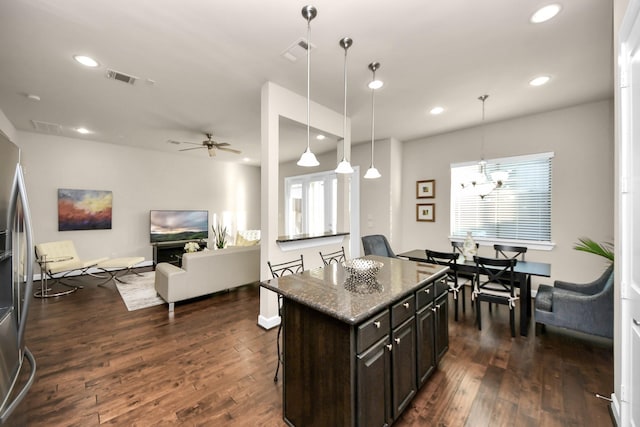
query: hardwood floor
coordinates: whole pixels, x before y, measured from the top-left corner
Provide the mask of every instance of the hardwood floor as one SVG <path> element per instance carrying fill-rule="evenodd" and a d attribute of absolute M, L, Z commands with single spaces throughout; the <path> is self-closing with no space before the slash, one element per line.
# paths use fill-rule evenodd
<path fill-rule="evenodd" d="M 68 296 L 32 301 L 27 328 L 27 344 L 37 361 L 37 378 L 29 393 L 6 425 L 24 426 L 171 425 L 282 426 L 281 385 L 273 382 L 276 359 L 276 329 L 266 331 L 256 325 L 259 308 L 259 289 L 257 285 L 248 285 L 233 291 L 177 304 L 174 318 L 168 316 L 166 304 L 128 313 L 114 285 L 96 286 L 95 278 L 83 277 L 84 288 Z M 528 337 L 510 338 L 508 312 L 504 306 L 489 312 L 483 307 L 483 332 L 476 329 L 471 308 L 456 323 L 450 310 L 450 348 L 435 373 L 394 426 L 612 426 L 607 401 L 595 397 L 595 392 L 608 397 L 613 389 L 613 354 L 611 342 L 595 340 L 550 328 L 545 335 L 534 336 L 533 324 Z"/>

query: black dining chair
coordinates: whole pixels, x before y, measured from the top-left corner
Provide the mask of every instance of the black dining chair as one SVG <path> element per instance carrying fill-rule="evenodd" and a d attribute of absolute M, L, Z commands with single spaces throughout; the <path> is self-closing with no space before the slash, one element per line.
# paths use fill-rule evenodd
<path fill-rule="evenodd" d="M 494 244 L 495 256 L 497 258 L 507 258 L 505 259 L 515 258 L 525 262 L 525 255 L 527 251 L 528 247 L 518 246 L 514 246 L 499 244 Z"/>
<path fill-rule="evenodd" d="M 368 235 L 361 238 L 364 250 L 365 255 L 376 255 L 388 257 L 397 258 L 394 252 L 391 248 L 389 243 L 384 235 Z"/>
<path fill-rule="evenodd" d="M 267 262 L 273 278 L 277 278 L 285 275 L 302 273 L 304 270 L 304 266 L 303 255 L 301 254 L 299 259 L 296 259 L 276 264 L 269 261 Z M 280 366 L 283 362 L 282 355 L 280 349 L 280 339 L 283 321 L 281 318 L 277 334 L 277 357 L 278 355 L 277 367 L 274 378 L 274 382 L 278 382 L 278 374 Z M 282 296 L 278 293 L 278 313 L 281 317 Z"/>
<path fill-rule="evenodd" d="M 510 325 L 512 337 L 515 337 L 515 307 L 516 303 L 519 299 L 519 288 L 516 284 L 514 269 L 517 259 L 509 259 L 487 258 L 474 256 L 474 260 L 476 264 L 477 272 L 473 292 L 476 303 L 476 313 L 478 329 L 482 329 L 480 304 L 483 300 L 484 302 L 508 305 L 510 312 Z"/>
<path fill-rule="evenodd" d="M 344 247 L 341 247 L 341 249 L 333 252 L 325 253 L 324 254 L 320 251 L 319 253 L 325 266 L 330 265 L 328 264 L 334 263 L 339 264 L 346 261 L 346 257 Z"/>
<path fill-rule="evenodd" d="M 463 314 L 465 311 L 464 307 L 465 293 L 465 287 L 459 280 L 457 265 L 458 254 L 454 252 L 440 252 L 427 249 L 425 251 L 428 263 L 448 266 L 449 268 L 446 279 L 449 290 L 453 295 L 455 304 L 454 307 L 454 317 L 455 321 L 458 321 L 458 294 L 462 292 L 463 308 Z"/>
<path fill-rule="evenodd" d="M 472 288 L 473 286 L 475 276 L 474 273 L 466 272 L 458 272 L 458 278 L 460 282 L 463 282 L 463 285 L 468 286 Z M 451 241 L 453 252 L 459 253 L 464 258 L 463 251 L 464 242 L 460 241 Z M 479 244 L 476 242 L 476 254 L 479 248 Z M 463 298 L 463 313 L 465 310 L 465 301 Z M 473 301 L 473 293 L 472 295 L 472 303 Z"/>
<path fill-rule="evenodd" d="M 499 244 L 494 244 L 495 256 L 497 258 L 513 259 L 517 259 L 521 261 L 525 261 L 525 255 L 527 251 L 528 247 L 518 246 L 514 246 Z M 531 284 L 531 277 L 527 275 L 527 281 L 529 288 Z M 518 281 L 515 285 L 519 285 Z"/>

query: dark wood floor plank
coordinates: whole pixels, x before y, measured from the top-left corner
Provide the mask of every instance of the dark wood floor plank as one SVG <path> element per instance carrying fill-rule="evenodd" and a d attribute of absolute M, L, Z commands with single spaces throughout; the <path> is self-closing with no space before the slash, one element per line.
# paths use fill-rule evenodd
<path fill-rule="evenodd" d="M 76 281 L 85 287 L 65 297 L 32 301 L 26 338 L 38 364 L 36 380 L 30 391 L 9 420 L 7 426 L 148 426 L 201 425 L 282 427 L 282 384 L 272 382 L 276 364 L 276 330 L 265 331 L 256 324 L 259 307 L 259 288 L 256 284 L 177 304 L 174 316 L 169 316 L 166 305 L 128 312 L 112 282 L 100 287 L 94 278 L 84 277 Z M 482 306 L 483 330 L 479 331 L 475 324 L 475 314 L 467 298 L 467 310 L 456 323 L 450 310 L 450 349 L 429 381 L 418 393 L 394 427 L 416 426 L 507 425 L 552 427 L 569 425 L 612 426 L 606 401 L 594 397 L 596 392 L 608 396 L 613 388 L 613 357 L 611 343 L 549 327 L 546 334 L 536 336 L 532 325 L 528 337 L 510 337 L 508 310 L 502 306 L 489 313 L 486 303 Z"/>

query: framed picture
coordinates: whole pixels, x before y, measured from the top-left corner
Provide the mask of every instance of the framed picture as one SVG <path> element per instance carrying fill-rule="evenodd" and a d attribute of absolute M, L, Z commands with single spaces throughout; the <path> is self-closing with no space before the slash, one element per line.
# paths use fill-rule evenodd
<path fill-rule="evenodd" d="M 112 204 L 113 196 L 111 191 L 92 190 L 58 189 L 58 231 L 83 230 L 108 229 L 112 229 Z"/>
<path fill-rule="evenodd" d="M 419 221 L 431 222 L 435 222 L 435 204 L 417 204 L 416 216 L 416 220 Z"/>
<path fill-rule="evenodd" d="M 417 181 L 417 188 L 416 186 L 417 196 L 415 196 L 419 199 L 424 198 L 435 198 L 435 180 L 425 180 L 423 181 Z"/>

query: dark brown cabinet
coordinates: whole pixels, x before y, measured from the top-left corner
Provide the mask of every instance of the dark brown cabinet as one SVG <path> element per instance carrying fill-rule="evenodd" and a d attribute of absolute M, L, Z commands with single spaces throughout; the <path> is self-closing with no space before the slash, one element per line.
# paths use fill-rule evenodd
<path fill-rule="evenodd" d="M 449 348 L 448 319 L 448 293 L 446 292 L 439 295 L 435 302 L 434 312 L 435 314 L 435 323 L 434 327 L 435 335 L 435 355 L 436 357 L 435 362 L 436 366 Z"/>
<path fill-rule="evenodd" d="M 359 379 L 357 386 L 358 401 L 357 406 L 357 415 L 358 425 L 376 427 L 389 425 L 389 421 L 392 417 L 391 404 L 391 346 L 388 334 L 384 339 L 375 344 L 365 352 L 357 356 L 357 375 Z"/>
<path fill-rule="evenodd" d="M 391 373 L 392 382 L 393 419 L 397 419 L 410 402 L 415 395 L 417 390 L 416 381 L 416 347 L 415 318 L 413 316 L 394 330 L 392 336 L 392 349 L 391 353 L 392 367 Z"/>
<path fill-rule="evenodd" d="M 446 270 L 438 266 L 432 266 L 434 273 L 427 283 L 417 284 L 390 302 L 376 305 L 376 310 L 354 322 L 338 319 L 318 305 L 307 304 L 285 296 L 283 303 L 283 410 L 286 423 L 292 426 L 346 426 L 376 427 L 392 425 L 407 407 L 436 366 L 439 359 L 448 347 L 447 306 L 447 288 L 441 279 Z M 379 277 L 385 283 L 410 283 L 418 267 L 407 261 L 385 260 L 387 267 L 395 273 Z M 343 298 L 341 304 L 354 308 L 360 299 L 376 301 L 376 296 L 356 296 L 349 294 L 350 305 Z M 306 292 L 320 291 L 324 301 L 326 290 L 310 283 Z M 330 270 L 323 278 L 336 276 Z M 294 289 L 302 289 L 298 278 Z M 315 280 L 318 271 L 313 271 L 314 275 L 306 273 Z M 336 282 L 341 283 L 341 278 L 337 277 Z"/>
<path fill-rule="evenodd" d="M 419 386 L 423 385 L 431 375 L 435 369 L 436 365 L 435 351 L 435 316 L 433 310 L 434 304 L 430 303 L 419 311 L 416 316 L 417 328 L 417 377 Z"/>
<path fill-rule="evenodd" d="M 416 317 L 417 381 L 419 386 L 423 385 L 431 375 L 441 359 L 448 349 L 448 288 L 444 279 L 439 279 L 423 287 L 416 292 L 417 310 Z"/>

